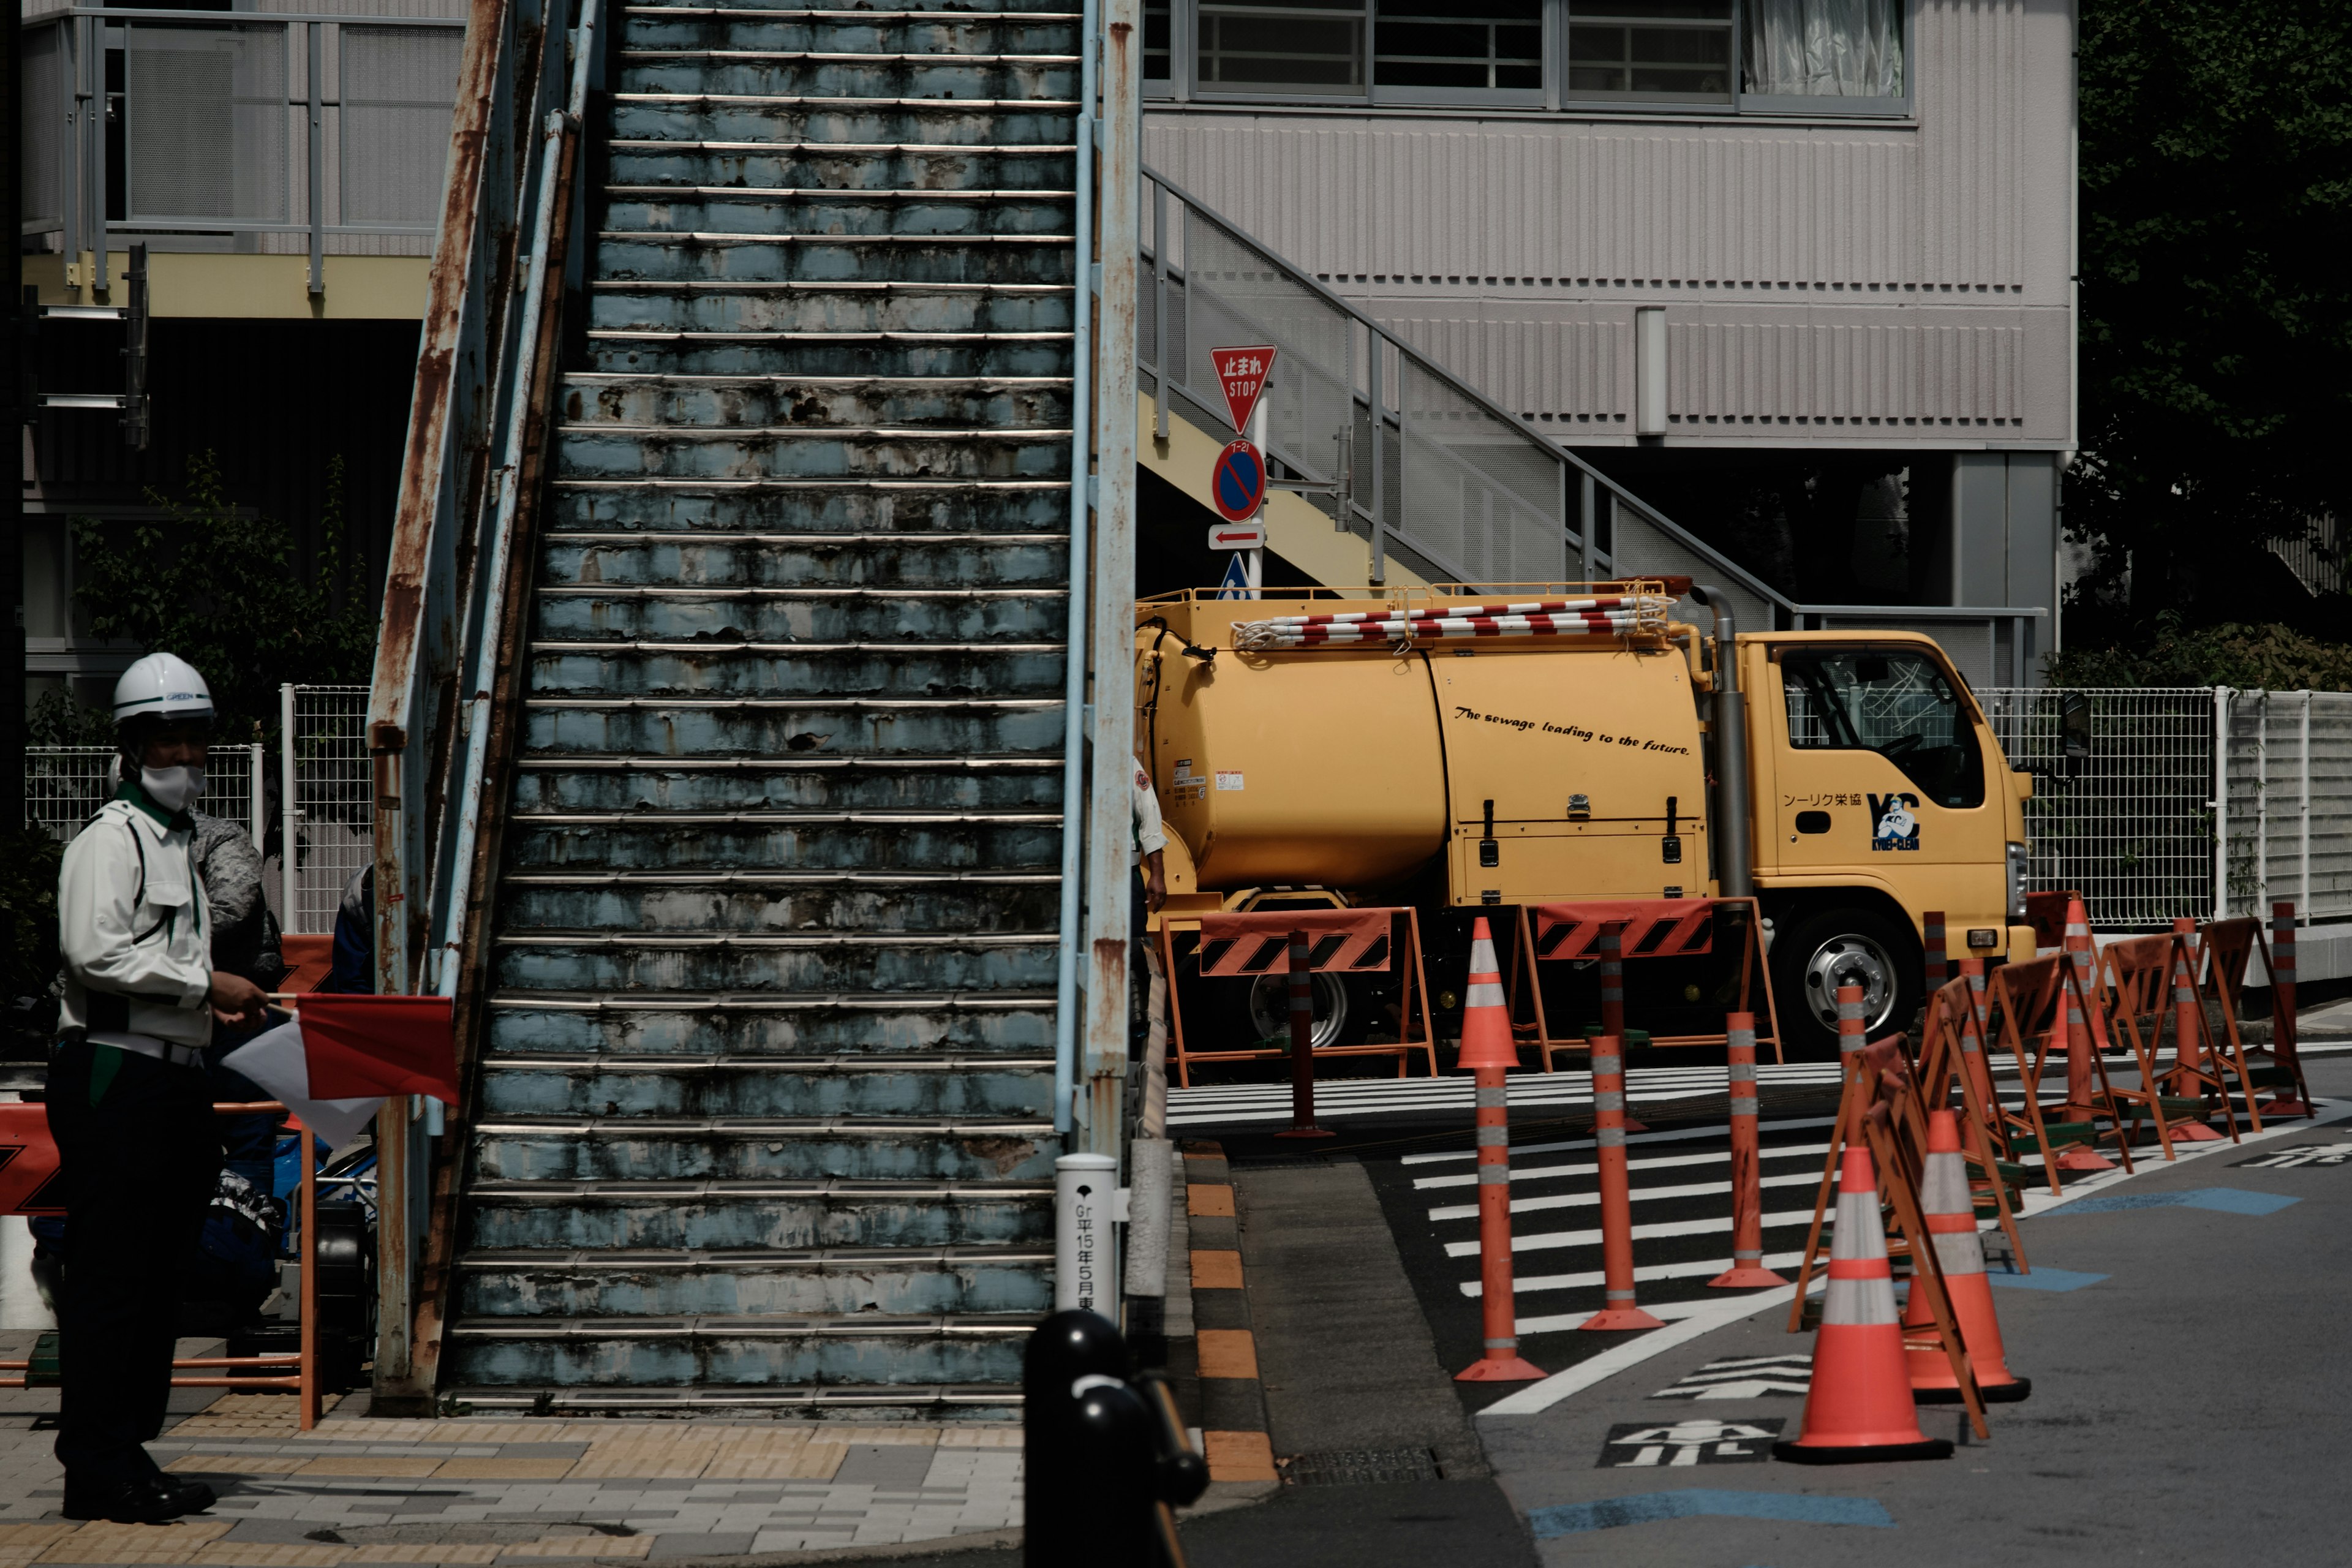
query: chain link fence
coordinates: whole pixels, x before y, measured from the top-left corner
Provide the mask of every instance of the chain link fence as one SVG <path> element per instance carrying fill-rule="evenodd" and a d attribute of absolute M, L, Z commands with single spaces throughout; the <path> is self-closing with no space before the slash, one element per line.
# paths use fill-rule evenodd
<path fill-rule="evenodd" d="M 2203 917 L 2214 911 L 2214 694 L 2211 689 L 2109 689 L 2073 692 L 2053 689 L 1991 688 L 1977 692 L 2011 765 L 2034 775 L 2034 796 L 2025 807 L 2032 888 L 2082 890 L 2094 926 L 2103 930 L 2162 929 L 2176 916 Z M 2090 701 L 2090 754 L 2068 760 L 2062 721 L 2065 702 L 2077 695 Z"/>
<path fill-rule="evenodd" d="M 113 748 L 102 746 L 49 746 L 26 748 L 26 826 L 47 833 L 61 841 L 70 841 L 114 792 Z M 258 744 L 211 747 L 204 794 L 195 804 L 195 810 L 241 823 L 259 846 L 266 841 L 266 749 Z"/>
<path fill-rule="evenodd" d="M 363 686 L 288 686 L 281 688 L 281 743 L 272 779 L 272 760 L 264 745 L 213 746 L 198 810 L 245 825 L 257 847 L 279 849 L 268 861 L 279 868 L 274 901 L 283 930 L 290 934 L 329 934 L 346 883 L 373 858 L 372 774 L 363 736 L 370 688 Z M 102 746 L 27 747 L 26 779 L 26 826 L 69 842 L 113 792 L 112 748 Z M 295 846 L 293 874 L 285 876 L 282 846 Z"/>
<path fill-rule="evenodd" d="M 289 934 L 331 933 L 344 887 L 373 857 L 371 763 L 363 735 L 371 688 L 364 686 L 288 686 L 281 689 L 281 733 L 285 736 L 280 788 L 283 841 L 295 847 L 281 919 Z"/>

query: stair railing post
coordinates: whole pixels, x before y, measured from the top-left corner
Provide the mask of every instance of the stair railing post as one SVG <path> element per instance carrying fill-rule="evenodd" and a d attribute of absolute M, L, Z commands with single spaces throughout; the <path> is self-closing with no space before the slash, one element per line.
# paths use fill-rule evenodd
<path fill-rule="evenodd" d="M 1087 773 L 1086 765 L 1089 605 L 1087 586 L 1091 538 L 1094 333 L 1093 234 L 1097 179 L 1096 87 L 1100 0 L 1085 0 L 1080 30 L 1080 93 L 1075 120 L 1076 215 L 1073 267 L 1072 437 L 1068 589 L 1066 598 L 1066 647 L 1065 723 L 1053 1110 L 1055 1131 L 1066 1138 L 1074 1128 L 1078 1035 L 1079 955 L 1083 941 L 1083 871 Z"/>
<path fill-rule="evenodd" d="M 1086 829 L 1086 986 L 1077 1145 L 1087 1152 L 1119 1156 L 1129 1026 L 1131 786 L 1133 766 L 1135 510 L 1138 417 L 1137 342 L 1140 203 L 1141 8 L 1139 0 L 1100 0 L 1102 16 L 1098 287 L 1095 327 L 1097 501 L 1087 585 L 1092 676 L 1092 749 Z"/>

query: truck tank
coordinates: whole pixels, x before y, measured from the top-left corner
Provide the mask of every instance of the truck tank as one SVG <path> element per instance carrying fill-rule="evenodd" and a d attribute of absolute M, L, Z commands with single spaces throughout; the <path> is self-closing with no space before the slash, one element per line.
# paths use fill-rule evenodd
<path fill-rule="evenodd" d="M 1186 594 L 1139 605 L 1138 729 L 1169 827 L 1184 840 L 1203 892 L 1297 884 L 1377 890 L 1442 861 L 1449 902 L 1513 904 L 1566 898 L 1700 896 L 1709 893 L 1706 769 L 1685 626 L 1629 636 L 1490 638 L 1426 642 L 1401 654 L 1385 646 L 1238 650 L 1234 626 L 1276 616 L 1384 611 L 1405 598 L 1271 595 L 1240 602 Z"/>

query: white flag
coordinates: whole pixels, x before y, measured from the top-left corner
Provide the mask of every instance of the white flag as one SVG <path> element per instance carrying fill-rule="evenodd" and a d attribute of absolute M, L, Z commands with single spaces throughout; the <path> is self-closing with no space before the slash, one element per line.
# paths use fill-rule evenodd
<path fill-rule="evenodd" d="M 351 1142 L 384 1105 L 384 1097 L 317 1100 L 310 1098 L 310 1068 L 298 1018 L 267 1031 L 223 1058 L 221 1065 L 246 1077 L 288 1107 L 331 1151 Z"/>

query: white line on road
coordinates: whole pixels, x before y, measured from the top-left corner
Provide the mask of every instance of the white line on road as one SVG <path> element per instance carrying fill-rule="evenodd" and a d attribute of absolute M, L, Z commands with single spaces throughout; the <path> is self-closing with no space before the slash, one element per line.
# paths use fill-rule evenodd
<path fill-rule="evenodd" d="M 1730 1194 L 1732 1183 L 1721 1181 L 1631 1190 L 1631 1202 Z M 1601 1200 L 1597 1193 L 1560 1194 L 1514 1200 L 1509 1206 L 1513 1214 L 1568 1208 L 1597 1206 Z M 1820 1184 L 1819 1173 L 1803 1171 L 1760 1178 L 1759 1186 L 1767 1187 Z M 1460 1205 L 1432 1208 L 1429 1217 L 1433 1221 L 1477 1218 L 1480 1211 L 1476 1205 Z M 1449 1244 L 1449 1253 L 1457 1257 L 1476 1249 L 1476 1244 Z M 1826 1145 L 1819 1145 L 1807 1152 L 1817 1154 L 1826 1152 Z"/>
<path fill-rule="evenodd" d="M 1515 1186 L 1524 1181 L 1591 1174 L 1597 1172 L 1597 1163 L 1527 1167 L 1513 1165 L 1510 1180 Z M 1726 1163 L 1728 1152 L 1710 1152 L 1702 1153 L 1655 1157 L 1629 1161 L 1629 1169 L 1633 1171 Z M 1416 1178 L 1413 1186 L 1420 1190 L 1477 1185 L 1478 1176 L 1474 1173 Z M 1829 1145 L 1825 1142 L 1763 1147 L 1759 1156 L 1764 1159 L 1825 1152 Z"/>
<path fill-rule="evenodd" d="M 1732 1231 L 1735 1222 L 1730 1215 L 1695 1220 L 1663 1222 L 1632 1226 L 1630 1235 L 1636 1241 Z M 1513 1252 L 1599 1246 L 1604 1234 L 1600 1228 L 1513 1237 Z M 1809 1208 L 1763 1214 L 1761 1223 L 1766 1229 L 1811 1222 L 1813 1209 Z M 1475 1256 L 1480 1249 L 1475 1239 L 1446 1244 L 1446 1254 L 1451 1257 Z M 1557 1287 L 1528 1280 L 1517 1283 L 1517 1291 Z M 1477 1294 L 1474 1281 L 1464 1285 L 1465 1294 Z"/>

